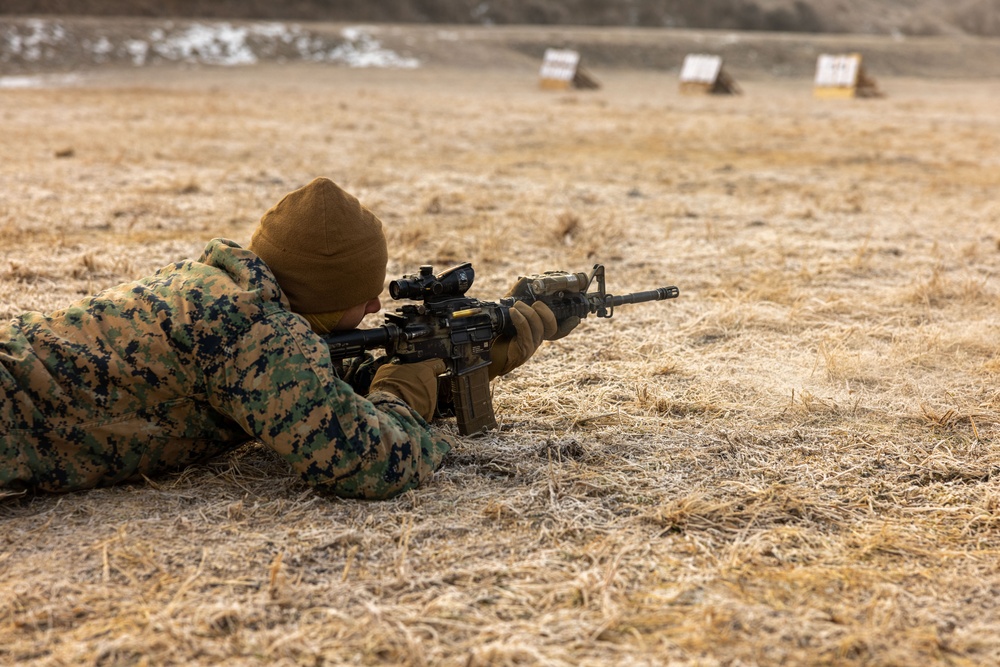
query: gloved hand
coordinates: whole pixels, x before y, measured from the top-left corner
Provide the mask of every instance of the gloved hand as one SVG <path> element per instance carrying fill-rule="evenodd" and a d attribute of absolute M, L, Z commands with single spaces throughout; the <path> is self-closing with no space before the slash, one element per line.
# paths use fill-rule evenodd
<path fill-rule="evenodd" d="M 555 331 L 551 333 L 547 328 L 543 340 L 557 340 L 566 336 L 579 325 L 581 319 L 575 315 L 564 318 L 560 321 L 556 321 L 556 326 Z M 510 297 L 523 297 L 528 295 L 528 279 L 525 277 L 521 277 L 508 292 L 505 296 Z M 551 315 L 551 309 L 545 308 Z"/>
<path fill-rule="evenodd" d="M 437 402 L 438 384 L 437 376 L 445 372 L 446 368 L 445 362 L 439 358 L 425 361 L 410 363 L 387 363 L 378 368 L 371 383 L 370 391 L 386 391 L 398 397 L 429 422 L 433 417 Z"/>
<path fill-rule="evenodd" d="M 543 340 L 556 340 L 566 335 L 580 323 L 580 317 L 572 316 L 558 323 L 550 307 L 538 300 L 530 305 L 518 300 L 510 310 L 510 316 L 516 332 L 514 337 L 501 336 L 497 338 L 492 349 L 489 370 L 490 380 L 506 374 L 529 359 Z M 527 278 L 521 278 L 508 292 L 506 296 L 527 296 Z"/>
<path fill-rule="evenodd" d="M 521 365 L 531 357 L 543 340 L 546 333 L 553 334 L 556 330 L 556 320 L 549 307 L 538 301 L 530 306 L 518 300 L 510 309 L 509 314 L 516 332 L 513 338 L 501 336 L 495 341 L 491 351 L 491 362 L 489 368 L 490 379 L 506 374 Z"/>

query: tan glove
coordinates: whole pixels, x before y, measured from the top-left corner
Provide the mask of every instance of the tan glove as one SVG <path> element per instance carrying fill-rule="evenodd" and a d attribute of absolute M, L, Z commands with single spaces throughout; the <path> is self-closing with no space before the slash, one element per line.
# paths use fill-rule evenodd
<path fill-rule="evenodd" d="M 437 403 L 438 385 L 438 376 L 446 371 L 445 362 L 439 358 L 425 361 L 410 363 L 386 363 L 377 370 L 370 386 L 370 391 L 385 391 L 397 396 L 429 422 L 433 417 Z"/>
<path fill-rule="evenodd" d="M 511 320 L 516 332 L 514 337 L 499 336 L 493 345 L 489 370 L 490 379 L 506 374 L 526 362 L 534 353 L 542 341 L 556 334 L 558 329 L 555 317 L 550 308 L 542 302 L 536 302 L 531 305 L 518 301 L 509 311 Z"/>
<path fill-rule="evenodd" d="M 544 340 L 554 341 L 562 338 L 569 334 L 582 320 L 577 316 L 570 316 L 557 323 L 556 332 L 551 336 L 547 336 Z"/>
<path fill-rule="evenodd" d="M 544 336 L 544 340 L 552 341 L 563 338 L 579 325 L 581 318 L 575 315 L 565 318 L 560 321 L 556 321 L 556 327 L 553 333 L 547 328 Z M 528 284 L 529 280 L 525 277 L 521 277 L 508 292 L 505 296 L 510 297 L 523 297 L 529 295 Z M 551 316 L 551 309 L 546 308 Z M 549 327 L 548 322 L 545 327 Z"/>

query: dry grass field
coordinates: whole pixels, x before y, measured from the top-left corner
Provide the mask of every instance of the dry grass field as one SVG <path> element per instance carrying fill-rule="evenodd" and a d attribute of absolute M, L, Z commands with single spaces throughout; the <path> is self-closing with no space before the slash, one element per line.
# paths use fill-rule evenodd
<path fill-rule="evenodd" d="M 598 92 L 544 92 L 529 68 L 363 70 L 302 64 L 225 69 L 96 70 L 73 85 L 0 92 L 0 318 L 62 305 L 198 252 L 214 236 L 246 243 L 260 214 L 285 193 L 322 174 L 334 179 L 380 214 L 390 235 L 390 276 L 469 259 L 477 267 L 476 297 L 498 298 L 519 274 L 606 265 L 612 293 L 677 284 L 679 300 L 621 308 L 612 320 L 590 320 L 494 386 L 500 431 L 465 439 L 430 483 L 389 502 L 354 502 L 325 497 L 300 484 L 278 460 L 257 445 L 144 484 L 65 495 L 7 499 L 0 503 L 0 663 L 40 665 L 984 665 L 1000 663 L 1000 284 L 1000 91 L 995 82 L 880 78 L 886 99 L 814 101 L 808 80 L 757 78 L 734 99 L 680 96 L 674 73 L 602 70 Z"/>

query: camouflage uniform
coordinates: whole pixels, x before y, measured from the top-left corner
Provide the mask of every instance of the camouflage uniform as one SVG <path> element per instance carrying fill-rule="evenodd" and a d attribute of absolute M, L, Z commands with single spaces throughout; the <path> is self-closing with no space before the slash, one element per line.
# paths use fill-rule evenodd
<path fill-rule="evenodd" d="M 117 286 L 53 314 L 27 313 L 0 328 L 0 488 L 65 491 L 112 484 L 173 469 L 230 450 L 253 436 L 281 455 L 306 482 L 344 497 L 385 498 L 416 486 L 438 467 L 450 444 L 395 395 L 377 391 L 364 398 L 338 377 L 325 344 L 299 315 L 292 313 L 270 269 L 254 254 L 230 241 L 215 238 L 198 261 L 184 261 L 165 267 L 149 278 Z"/>

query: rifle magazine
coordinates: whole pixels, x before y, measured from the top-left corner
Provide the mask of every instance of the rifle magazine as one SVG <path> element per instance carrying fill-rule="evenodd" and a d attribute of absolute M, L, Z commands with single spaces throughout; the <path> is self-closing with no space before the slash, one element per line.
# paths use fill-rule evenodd
<path fill-rule="evenodd" d="M 452 397 L 454 401 L 458 430 L 461 435 L 474 435 L 481 434 L 485 430 L 497 428 L 497 424 L 492 406 L 489 379 L 488 367 L 484 366 L 471 372 L 454 377 L 451 381 Z"/>

